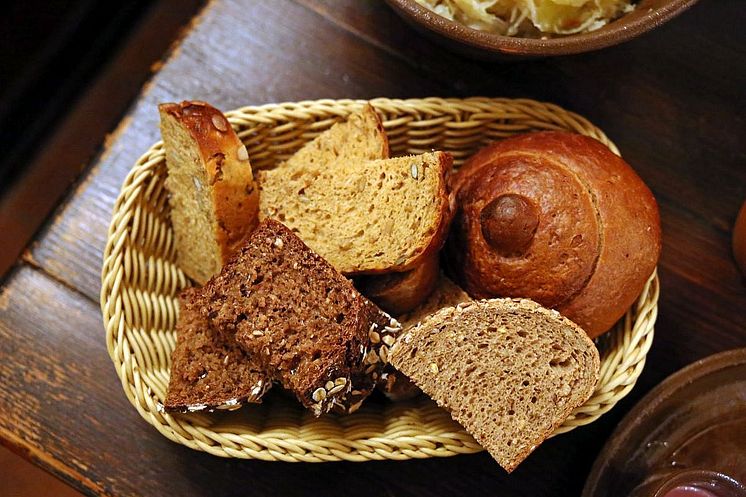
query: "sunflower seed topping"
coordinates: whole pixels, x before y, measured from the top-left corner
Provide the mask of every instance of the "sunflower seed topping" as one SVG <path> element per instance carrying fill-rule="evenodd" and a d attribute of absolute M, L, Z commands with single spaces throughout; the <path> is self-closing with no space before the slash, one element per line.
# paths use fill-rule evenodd
<path fill-rule="evenodd" d="M 439 369 L 436 363 L 430 363 L 430 371 L 436 374 L 439 372 Z"/>
<path fill-rule="evenodd" d="M 381 347 L 380 351 L 379 352 L 380 358 L 383 363 L 388 363 L 388 348 L 386 347 Z"/>
<path fill-rule="evenodd" d="M 395 343 L 395 338 L 391 335 L 384 335 L 382 338 L 383 343 L 386 345 L 390 347 L 391 346 Z"/>
<path fill-rule="evenodd" d="M 228 128 L 227 129 L 227 124 L 224 118 L 223 117 L 216 114 L 217 115 L 213 115 L 211 119 L 213 126 L 217 129 L 222 132 L 226 132 Z"/>
<path fill-rule="evenodd" d="M 336 386 L 330 390 L 329 390 L 328 394 L 331 395 L 336 394 L 342 391 L 345 387 L 345 385 L 338 385 Z"/>
<path fill-rule="evenodd" d="M 249 159 L 248 150 L 247 152 L 246 146 L 242 144 L 238 147 L 236 151 L 237 159 L 240 161 L 248 161 Z"/>
<path fill-rule="evenodd" d="M 377 332 L 373 331 L 369 331 L 369 337 L 370 341 L 374 344 L 378 344 L 381 340 L 380 336 Z"/>
<path fill-rule="evenodd" d="M 346 385 L 347 381 L 348 380 L 344 377 L 339 377 L 334 381 L 335 385 Z"/>
<path fill-rule="evenodd" d="M 326 390 L 323 388 L 319 388 L 314 391 L 312 395 L 312 399 L 316 402 L 320 402 L 324 400 L 326 398 L 327 394 Z"/>

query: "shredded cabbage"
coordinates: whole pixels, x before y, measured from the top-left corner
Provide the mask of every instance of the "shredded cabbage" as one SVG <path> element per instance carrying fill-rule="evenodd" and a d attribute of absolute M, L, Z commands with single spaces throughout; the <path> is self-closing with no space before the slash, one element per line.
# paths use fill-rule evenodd
<path fill-rule="evenodd" d="M 558 35 L 565 35 L 595 30 L 622 15 L 634 9 L 634 4 L 629 0 L 415 0 L 421 5 L 446 18 L 460 23 L 474 29 L 492 32 L 509 36 L 534 37 L 544 37 Z"/>

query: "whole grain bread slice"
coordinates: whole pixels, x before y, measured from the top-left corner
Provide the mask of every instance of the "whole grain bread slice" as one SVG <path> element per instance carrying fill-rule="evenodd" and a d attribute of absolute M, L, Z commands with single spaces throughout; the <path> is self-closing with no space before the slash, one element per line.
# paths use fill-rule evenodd
<path fill-rule="evenodd" d="M 410 329 L 418 325 L 421 320 L 445 307 L 452 307 L 471 300 L 468 294 L 443 274 L 439 272 L 436 281 L 435 288 L 421 304 L 409 312 L 398 316 L 404 333 Z M 404 374 L 390 364 L 384 368 L 376 387 L 389 398 L 394 401 L 400 401 L 413 398 L 421 394 L 421 390 Z"/>
<path fill-rule="evenodd" d="M 273 218 L 284 223 L 300 236 L 302 240 L 344 274 L 370 274 L 405 271 L 419 265 L 427 256 L 436 252 L 442 247 L 451 218 L 447 179 L 452 166 L 452 157 L 443 151 L 419 155 L 372 161 L 350 160 L 336 160 L 323 167 L 280 168 L 262 173 L 259 180 L 261 192 L 260 219 Z"/>
<path fill-rule="evenodd" d="M 360 110 L 349 115 L 346 120 L 337 123 L 306 144 L 282 164 L 278 168 L 292 175 L 298 169 L 310 171 L 321 171 L 337 160 L 349 161 L 385 159 L 389 157 L 389 143 L 381 121 L 374 107 L 366 103 Z"/>
<path fill-rule="evenodd" d="M 246 239 L 258 222 L 258 190 L 256 189 L 247 151 L 227 120 L 219 110 L 203 102 L 185 101 L 179 104 L 167 103 L 159 105 L 161 134 L 163 138 L 168 175 L 165 184 L 169 192 L 170 215 L 174 233 L 178 264 L 190 278 L 201 284 L 218 272 L 231 255 Z"/>
<path fill-rule="evenodd" d="M 308 248 L 292 231 L 274 220 L 265 220 L 257 228 L 246 243 L 213 279 L 203 287 L 199 297 L 203 313 L 213 327 L 238 342 L 264 372 L 296 395 L 300 402 L 318 415 L 331 411 L 352 412 L 368 396 L 387 361 L 388 351 L 401 329 L 397 322 L 357 292 L 351 283 L 323 259 Z"/>
<path fill-rule="evenodd" d="M 181 412 L 207 411 L 236 408 L 247 402 L 252 403 L 258 402 L 271 385 L 271 379 L 256 367 L 250 357 L 235 341 L 223 336 L 209 326 L 199 309 L 199 291 L 193 287 L 182 292 L 179 299 L 179 317 L 176 328 L 177 342 L 172 357 L 169 386 L 164 406 L 168 411 Z"/>
<path fill-rule="evenodd" d="M 599 376 L 599 355 L 597 349 L 582 329 L 555 311 L 548 310 L 529 300 L 495 299 L 470 302 L 442 309 L 402 335 L 391 350 L 390 361 L 398 369 L 406 374 L 428 395 L 445 408 L 509 473 L 522 461 L 566 419 L 574 408 L 584 403 L 593 392 Z"/>

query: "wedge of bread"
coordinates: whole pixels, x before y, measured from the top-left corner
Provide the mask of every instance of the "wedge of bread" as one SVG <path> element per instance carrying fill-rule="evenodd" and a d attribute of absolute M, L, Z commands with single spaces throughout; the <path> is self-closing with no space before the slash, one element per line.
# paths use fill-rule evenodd
<path fill-rule="evenodd" d="M 201 284 L 217 273 L 237 247 L 241 246 L 258 222 L 258 195 L 249 161 L 247 150 L 221 112 L 204 102 L 186 101 L 179 104 L 167 103 L 159 105 L 161 132 L 164 144 L 168 174 L 165 184 L 170 194 L 171 220 L 174 232 L 178 264 L 190 278 Z"/>
<path fill-rule="evenodd" d="M 555 311 L 548 310 L 529 300 L 493 299 L 466 303 L 440 310 L 403 334 L 390 351 L 388 360 L 447 411 L 510 473 L 522 461 L 565 420 L 574 408 L 584 403 L 591 395 L 598 380 L 600 360 L 597 349 L 582 329 Z"/>
<path fill-rule="evenodd" d="M 349 161 L 385 159 L 389 157 L 389 143 L 381 121 L 375 110 L 370 104 L 366 104 L 360 111 L 353 113 L 344 121 L 337 123 L 314 139 L 306 144 L 285 162 L 279 169 L 284 172 L 277 175 L 277 179 L 282 180 L 284 173 L 292 174 L 298 169 L 306 171 L 321 171 L 330 164 L 338 160 Z M 268 173 L 270 178 L 274 177 L 274 173 Z"/>
<path fill-rule="evenodd" d="M 348 275 L 406 271 L 417 266 L 429 255 L 439 250 L 443 244 L 451 216 L 447 179 L 452 166 L 452 157 L 447 153 L 435 152 L 420 155 L 373 161 L 351 160 L 332 161 L 323 168 L 317 166 L 286 169 L 282 167 L 262 174 L 259 181 L 261 192 L 260 218 L 274 218 L 285 224 L 298 234 L 300 238 L 341 272 Z"/>
<path fill-rule="evenodd" d="M 208 321 L 200 312 L 199 290 L 191 286 L 181 294 L 179 300 L 179 317 L 176 328 L 177 336 L 177 343 L 172 355 L 172 363 L 167 395 L 164 405 L 166 410 L 174 412 L 188 412 L 207 411 L 238 408 L 245 403 L 257 403 L 272 384 L 272 380 L 255 366 L 249 355 L 233 339 L 227 338 L 209 326 Z"/>
<path fill-rule="evenodd" d="M 414 327 L 423 319 L 445 307 L 451 307 L 471 300 L 468 294 L 435 268 L 437 273 L 435 288 L 421 304 L 409 312 L 399 316 L 399 320 L 405 332 Z M 385 367 L 377 384 L 377 388 L 393 401 L 400 401 L 410 399 L 421 394 L 421 390 L 405 375 L 390 364 Z M 406 275 L 409 273 L 393 273 Z"/>
<path fill-rule="evenodd" d="M 355 282 L 356 287 L 364 295 L 385 311 L 394 316 L 398 316 L 411 311 L 426 301 L 436 288 L 439 276 L 439 254 L 435 252 L 426 257 L 422 263 L 409 271 L 359 277 Z"/>

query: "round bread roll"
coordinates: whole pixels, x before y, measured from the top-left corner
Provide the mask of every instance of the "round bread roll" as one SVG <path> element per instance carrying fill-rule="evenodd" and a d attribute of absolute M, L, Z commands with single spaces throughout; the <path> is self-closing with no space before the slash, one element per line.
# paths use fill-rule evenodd
<path fill-rule="evenodd" d="M 457 202 L 457 210 L 447 246 L 451 272 L 473 298 L 525 297 L 557 310 L 581 326 L 593 338 L 610 329 L 633 303 L 656 266 L 661 249 L 659 212 L 652 193 L 629 165 L 598 141 L 585 136 L 562 132 L 541 132 L 514 137 L 487 146 L 470 159 L 453 178 L 453 189 Z"/>
<path fill-rule="evenodd" d="M 438 281 L 439 272 L 439 252 L 433 252 L 425 257 L 422 263 L 411 270 L 404 272 L 365 276 L 358 278 L 356 284 L 358 290 L 385 311 L 394 316 L 410 312 L 426 300 L 434 290 Z"/>

